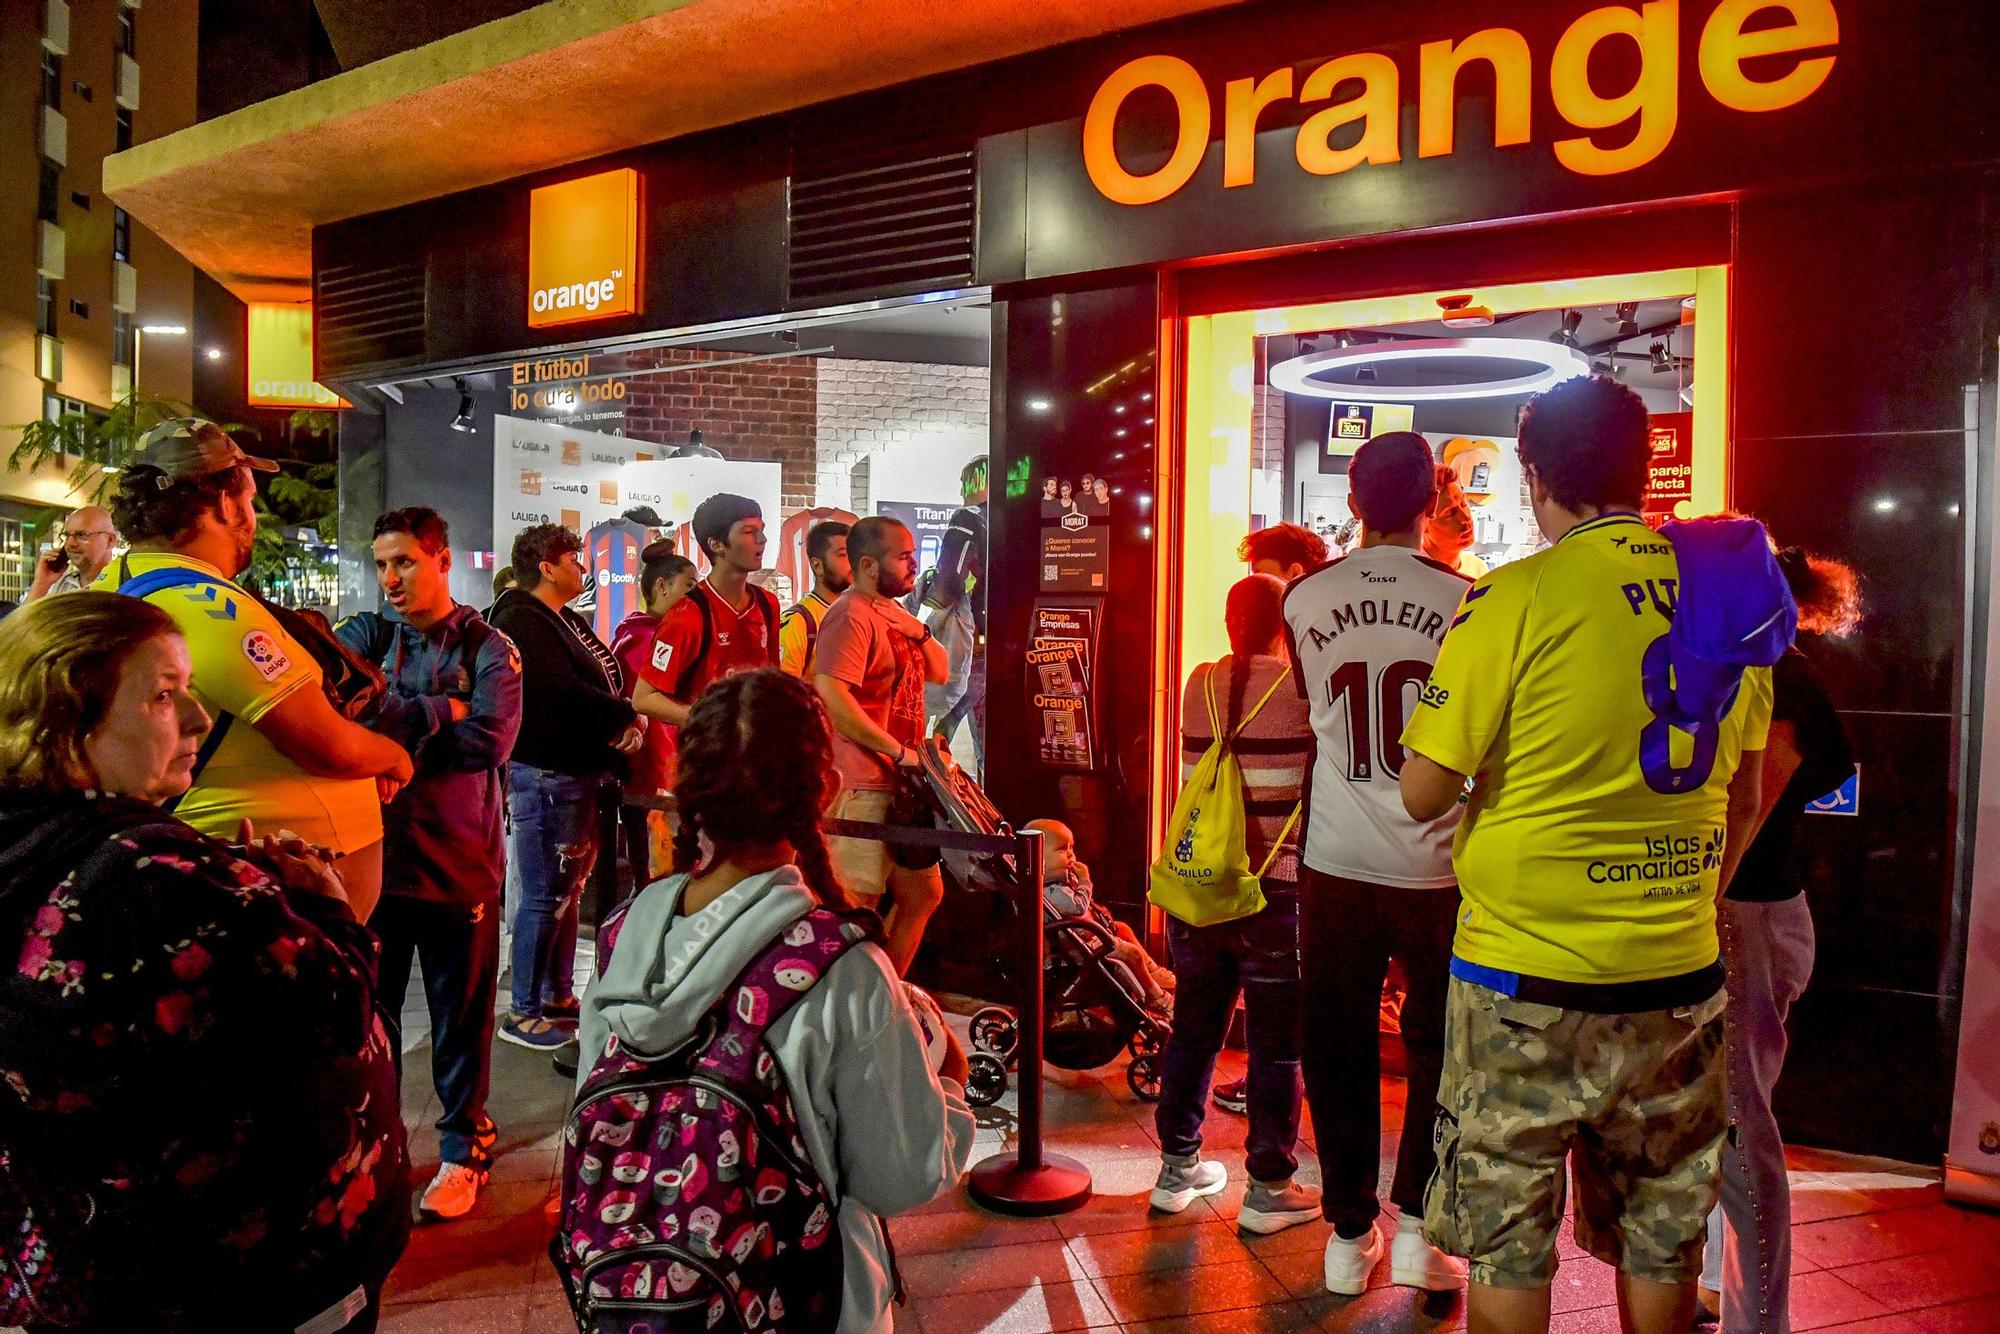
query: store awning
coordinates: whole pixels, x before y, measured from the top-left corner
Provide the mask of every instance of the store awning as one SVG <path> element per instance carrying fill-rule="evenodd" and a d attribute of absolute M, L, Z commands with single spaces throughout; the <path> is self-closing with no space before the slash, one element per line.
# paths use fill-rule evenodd
<path fill-rule="evenodd" d="M 302 300 L 309 296 L 311 227 L 367 214 L 678 136 L 1205 9 L 1239 0 L 1122 0 L 1117 4 L 1080 4 L 1067 0 L 555 0 L 135 147 L 105 160 L 104 190 L 133 216 L 244 300 Z"/>

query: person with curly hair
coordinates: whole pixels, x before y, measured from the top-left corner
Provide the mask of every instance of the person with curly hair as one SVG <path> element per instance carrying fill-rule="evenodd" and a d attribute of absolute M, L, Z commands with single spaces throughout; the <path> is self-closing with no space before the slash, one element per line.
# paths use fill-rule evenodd
<path fill-rule="evenodd" d="M 1287 583 L 1324 564 L 1329 556 L 1324 539 L 1299 524 L 1281 523 L 1257 530 L 1247 535 L 1238 546 L 1238 558 L 1251 567 L 1251 573 L 1270 574 Z"/>
<path fill-rule="evenodd" d="M 497 599 L 490 623 L 517 646 L 521 668 L 521 724 L 510 762 L 508 792 L 512 860 L 519 866 L 520 898 L 512 926 L 510 1007 L 496 1031 L 501 1040 L 531 1049 L 555 1051 L 570 1042 L 579 1004 L 572 986 L 580 900 L 599 853 L 597 815 L 609 779 L 627 772 L 627 759 L 641 748 L 647 726 L 626 697 L 620 662 L 571 606 L 585 585 L 584 540 L 571 530 L 553 523 L 530 526 L 517 535 L 510 554 L 519 585 Z"/>
<path fill-rule="evenodd" d="M 274 831 L 282 829 L 338 855 L 350 903 L 366 921 L 382 891 L 384 840 L 382 809 L 414 775 L 413 759 L 398 743 L 354 721 L 326 693 L 327 668 L 273 610 L 237 581 L 250 565 L 258 525 L 256 475 L 276 473 L 276 463 L 249 455 L 220 427 L 203 419 L 170 419 L 149 431 L 118 477 L 110 512 L 131 550 L 105 567 L 94 588 L 142 598 L 172 616 L 185 638 L 197 678 L 196 693 L 215 722 L 187 790 L 170 808 L 200 833 L 229 838 L 244 818 Z"/>
<path fill-rule="evenodd" d="M 830 860 L 818 820 L 836 781 L 832 737 L 824 708 L 811 688 L 773 667 L 725 677 L 699 695 L 679 733 L 680 819 L 675 864 L 690 869 L 652 884 L 634 898 L 583 1004 L 580 1069 L 586 1079 L 613 1039 L 626 1053 L 666 1053 L 683 1043 L 752 963 L 806 914 L 821 906 L 844 909 L 849 901 Z M 884 951 L 871 939 L 845 951 L 767 1031 L 766 1038 L 797 1112 L 812 1167 L 839 1202 L 837 1226 L 843 1253 L 843 1290 L 837 1330 L 847 1334 L 888 1333 L 897 1284 L 881 1219 L 919 1207 L 956 1182 L 971 1150 L 975 1123 L 963 1095 L 966 1058 L 927 1000 L 918 1000 L 933 1034 L 928 1040 L 911 996 Z"/>
<path fill-rule="evenodd" d="M 1722 1151 L 1719 1206 L 1711 1213 L 1701 1286 L 1703 1304 L 1719 1314 L 1726 1334 L 1789 1329 L 1790 1193 L 1783 1144 L 1772 1103 L 1787 1049 L 1786 1016 L 1809 982 L 1815 955 L 1814 927 L 1799 866 L 1798 834 L 1807 803 L 1837 789 L 1854 771 L 1855 755 L 1838 713 L 1810 659 L 1795 646 L 1774 665 L 1772 719 L 1762 767 L 1763 819 L 1719 905 L 1718 924 L 1728 995 L 1724 1017 L 1729 1113 L 1737 1133 Z M 1800 634 L 1843 637 L 1859 626 L 1861 607 L 1856 573 L 1844 564 L 1786 546 L 1776 553 L 1797 608 Z"/>
<path fill-rule="evenodd" d="M 0 920 L 9 967 L 0 976 L 0 1212 L 31 1225 L 7 1238 L 10 1262 L 23 1244 L 41 1256 L 35 1271 L 0 1265 L 0 1324 L 14 1324 L 26 1296 L 36 1310 L 28 1328 L 204 1334 L 209 1331 L 372 1331 L 381 1285 L 407 1240 L 409 1192 L 395 1057 L 377 1006 L 375 936 L 357 920 L 338 872 L 305 844 L 239 823 L 230 843 L 202 835 L 162 806 L 186 789 L 211 717 L 193 691 L 193 655 L 170 613 L 143 600 L 90 590 L 30 603 L 0 626 Z"/>

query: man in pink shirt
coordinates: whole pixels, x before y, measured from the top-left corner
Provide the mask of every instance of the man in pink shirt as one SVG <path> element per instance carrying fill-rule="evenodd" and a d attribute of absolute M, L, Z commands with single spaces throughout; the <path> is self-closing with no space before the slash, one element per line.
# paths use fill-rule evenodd
<path fill-rule="evenodd" d="M 871 517 L 854 524 L 846 540 L 854 582 L 825 613 L 814 654 L 814 681 L 833 723 L 842 786 L 829 815 L 835 818 L 886 824 L 897 789 L 919 764 L 925 719 L 924 684 L 945 682 L 950 668 L 946 651 L 926 626 L 897 602 L 914 589 L 917 572 L 916 542 L 909 528 L 891 518 Z M 935 864 L 919 869 L 895 864 L 888 845 L 869 839 L 835 838 L 828 840 L 833 866 L 851 896 L 863 906 L 875 906 L 886 892 L 892 900 L 885 916 L 886 948 L 899 973 L 906 973 L 919 945 L 925 925 L 943 896 L 942 876 Z"/>

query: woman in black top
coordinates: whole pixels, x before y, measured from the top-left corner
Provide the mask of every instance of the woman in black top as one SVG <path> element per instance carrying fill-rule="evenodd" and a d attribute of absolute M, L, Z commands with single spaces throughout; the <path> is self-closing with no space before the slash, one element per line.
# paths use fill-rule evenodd
<path fill-rule="evenodd" d="M 1786 1014 L 1806 986 L 1814 961 L 1814 930 L 1796 866 L 1795 841 L 1806 804 L 1839 788 L 1854 771 L 1854 756 L 1838 715 L 1808 658 L 1795 646 L 1773 667 L 1773 717 L 1763 759 L 1764 818 L 1719 907 L 1718 925 L 1729 994 L 1725 1020 L 1730 1114 L 1738 1134 L 1723 1152 L 1720 1203 L 1712 1216 L 1702 1284 L 1705 1304 L 1718 1305 L 1724 1331 L 1789 1331 L 1790 1205 L 1783 1145 L 1772 1108 L 1772 1095 L 1786 1055 Z M 1798 606 L 1800 634 L 1846 635 L 1860 621 L 1856 577 L 1850 567 L 1790 547 L 1777 554 Z"/>

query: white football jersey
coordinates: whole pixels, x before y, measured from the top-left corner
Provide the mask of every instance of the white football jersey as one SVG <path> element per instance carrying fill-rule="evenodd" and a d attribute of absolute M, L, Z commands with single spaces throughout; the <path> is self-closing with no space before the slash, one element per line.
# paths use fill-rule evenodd
<path fill-rule="evenodd" d="M 1315 734 L 1315 754 L 1308 778 L 1303 862 L 1315 871 L 1382 885 L 1419 888 L 1455 885 L 1450 849 L 1461 807 L 1426 825 L 1413 820 L 1403 808 L 1398 781 L 1404 755 L 1400 739 L 1470 580 L 1414 550 L 1387 545 L 1361 548 L 1301 577 L 1288 588 L 1283 607 L 1292 654 Z"/>

